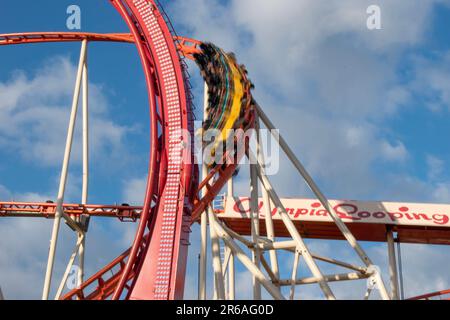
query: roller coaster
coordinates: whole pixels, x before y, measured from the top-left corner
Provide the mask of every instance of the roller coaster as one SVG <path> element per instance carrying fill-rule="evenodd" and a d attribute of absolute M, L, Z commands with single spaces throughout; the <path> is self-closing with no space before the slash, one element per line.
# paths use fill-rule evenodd
<path fill-rule="evenodd" d="M 262 299 L 262 288 L 274 299 L 294 299 L 297 286 L 317 283 L 326 300 L 337 298 L 328 283 L 336 281 L 370 280 L 371 285 L 361 296 L 367 300 L 376 287 L 382 299 L 399 299 L 399 280 L 395 242 L 450 245 L 450 205 L 439 205 L 328 200 L 252 95 L 253 84 L 249 79 L 245 66 L 239 65 L 236 57 L 213 44 L 178 36 L 162 6 L 156 0 L 109 0 L 129 27 L 130 34 L 109 34 L 54 32 L 0 34 L 0 45 L 14 45 L 56 42 L 82 42 L 58 194 L 55 202 L 39 203 L 15 202 L 0 202 L 0 217 L 44 218 L 54 220 L 42 298 L 49 300 L 60 224 L 62 220 L 77 234 L 77 241 L 56 294 L 55 299 L 78 300 L 158 299 L 163 300 L 183 299 L 191 224 L 200 223 L 201 238 L 198 299 L 207 299 L 207 252 L 210 239 L 215 299 L 235 299 L 235 265 L 237 259 L 249 273 L 253 281 L 253 299 Z M 87 43 L 99 41 L 133 43 L 138 50 L 147 86 L 150 117 L 150 151 L 147 183 L 142 207 L 88 204 L 89 165 L 88 86 Z M 90 217 L 109 217 L 138 223 L 134 240 L 130 247 L 98 272 L 84 279 L 84 250 Z M 262 125 L 271 130 L 274 138 L 314 194 L 316 199 L 281 199 L 265 171 L 265 161 L 258 131 Z M 191 88 L 185 59 L 193 60 L 198 66 L 205 83 L 204 117 L 200 135 L 212 129 L 219 131 L 216 138 L 203 144 L 208 161 L 203 161 L 201 171 L 194 157 L 193 142 L 195 133 Z M 81 204 L 64 204 L 65 189 L 79 101 L 82 92 L 83 114 L 83 188 Z M 315 254 L 305 242 L 305 238 L 343 240 L 362 262 L 358 265 Z M 390 290 L 385 284 L 386 280 L 360 245 L 360 241 L 386 241 L 388 249 Z M 239 162 L 245 158 L 250 161 L 250 198 L 235 197 L 233 193 L 233 178 L 238 172 Z M 293 255 L 292 275 L 283 279 L 277 254 L 280 250 Z M 79 268 L 77 288 L 65 292 L 65 282 L 77 256 Z M 346 269 L 346 273 L 324 274 L 317 261 Z M 296 276 L 300 258 L 304 259 L 311 276 L 302 278 Z M 230 132 L 246 132 L 253 128 L 258 150 L 251 149 L 248 135 Z M 450 292 L 444 291 L 416 297 L 415 299 L 446 298 Z M 284 286 L 290 289 L 288 295 L 283 293 Z M 223 148 L 223 144 L 233 146 L 232 150 Z M 213 205 L 219 199 L 223 199 L 222 205 Z M 227 187 L 227 197 L 220 194 Z"/>

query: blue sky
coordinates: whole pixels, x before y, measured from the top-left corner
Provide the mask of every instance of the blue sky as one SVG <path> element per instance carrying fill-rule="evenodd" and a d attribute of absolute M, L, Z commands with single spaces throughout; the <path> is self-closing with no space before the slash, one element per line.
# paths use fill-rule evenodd
<path fill-rule="evenodd" d="M 450 8 L 448 1 L 375 1 L 257 1 L 177 0 L 163 1 L 178 34 L 214 42 L 225 49 L 235 52 L 240 62 L 246 64 L 255 87 L 255 98 L 271 117 L 328 196 L 332 198 L 409 201 L 446 203 L 450 201 L 450 174 L 446 169 L 450 159 L 450 145 L 446 142 L 450 132 Z M 6 121 L 0 128 L 0 146 L 4 152 L 0 160 L 0 195 L 3 200 L 45 200 L 55 198 L 74 79 L 80 43 L 0 47 L 0 117 Z M 140 203 L 145 180 L 148 150 L 148 113 L 144 79 L 136 50 L 129 44 L 92 43 L 89 47 L 92 120 L 97 130 L 93 131 L 94 147 L 91 169 L 90 203 Z M 0 271 L 0 283 L 7 297 L 40 297 L 51 221 L 1 220 L 0 231 L 7 236 L 8 243 L 0 245 Z M 0 6 L 0 33 L 35 31 L 66 31 L 66 8 L 71 4 L 80 5 L 82 12 L 82 31 L 99 32 L 128 32 L 127 28 L 108 1 L 64 0 L 21 1 L 3 0 Z M 450 287 L 450 275 L 443 273 L 450 260 L 449 249 L 437 246 L 404 246 L 404 254 L 407 295 Z M 94 218 L 88 245 L 89 272 L 95 270 L 127 247 L 133 236 L 133 226 Z M 282 196 L 309 196 L 306 186 L 292 178 L 293 171 L 282 158 L 283 169 L 273 180 Z M 76 147 L 71 168 L 67 199 L 78 203 L 81 192 L 80 165 L 80 148 Z M 368 31 L 365 22 L 367 5 L 377 3 L 382 9 L 382 30 Z M 190 258 L 187 294 L 192 297 L 196 289 L 195 267 L 199 236 L 194 232 Z M 61 259 L 57 263 L 57 272 L 61 273 L 73 239 L 66 231 L 60 246 Z M 335 252 L 347 255 L 343 244 L 311 241 L 313 247 L 326 253 Z M 380 266 L 385 264 L 384 245 L 364 244 Z M 240 195 L 248 195 L 247 174 L 242 170 L 235 187 Z M 195 97 L 202 97 L 200 77 L 191 64 Z M 422 272 L 431 268 L 440 275 L 431 281 Z M 241 280 L 241 297 L 247 297 L 246 282 Z M 344 297 L 350 297 L 344 286 L 335 288 Z M 317 291 L 312 288 L 304 296 L 317 297 Z"/>

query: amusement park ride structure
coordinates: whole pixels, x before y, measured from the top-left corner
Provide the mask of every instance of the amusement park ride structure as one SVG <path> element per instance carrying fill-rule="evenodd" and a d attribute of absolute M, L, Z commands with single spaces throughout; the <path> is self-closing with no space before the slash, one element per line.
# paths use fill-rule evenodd
<path fill-rule="evenodd" d="M 376 203 L 328 200 L 262 109 L 255 101 L 246 111 L 240 129 L 255 129 L 257 148 L 253 151 L 246 142 L 238 153 L 250 159 L 250 199 L 234 197 L 233 178 L 239 163 L 235 161 L 225 161 L 210 168 L 203 164 L 201 181 L 192 153 L 193 123 L 192 100 L 185 58 L 194 60 L 196 54 L 202 54 L 200 41 L 177 36 L 163 8 L 155 0 L 110 0 L 130 28 L 131 34 L 58 33 L 43 32 L 0 35 L 0 45 L 10 45 L 52 42 L 82 42 L 58 194 L 55 203 L 0 202 L 0 217 L 37 217 L 53 219 L 53 227 L 42 299 L 49 299 L 60 223 L 63 219 L 78 237 L 55 299 L 183 299 L 190 228 L 193 223 L 200 223 L 201 238 L 198 299 L 206 299 L 208 231 L 211 245 L 215 299 L 235 299 L 236 259 L 248 270 L 253 279 L 253 297 L 257 300 L 262 298 L 262 287 L 275 299 L 295 299 L 295 287 L 306 284 L 318 284 L 326 299 L 336 299 L 329 282 L 369 279 L 372 284 L 361 296 L 367 299 L 375 286 L 383 299 L 400 299 L 395 242 L 450 244 L 450 206 L 424 204 Z M 88 74 L 87 51 L 88 43 L 97 41 L 134 43 L 139 51 L 147 85 L 150 111 L 150 135 L 151 147 L 147 185 L 143 207 L 94 205 L 88 203 L 89 155 Z M 85 241 L 89 220 L 93 216 L 139 221 L 134 241 L 131 247 L 102 269 L 86 280 L 84 274 Z M 265 161 L 258 129 L 263 125 L 271 131 L 274 138 L 317 198 L 313 200 L 280 198 L 265 171 Z M 64 196 L 80 93 L 82 93 L 83 152 L 83 183 L 81 204 L 64 204 Z M 350 251 L 354 251 L 361 261 L 359 265 L 316 254 L 305 244 L 304 238 L 333 239 L 345 240 Z M 358 241 L 386 241 L 388 250 L 390 290 L 385 284 L 379 270 L 360 245 Z M 283 279 L 278 259 L 278 251 L 292 253 L 294 258 L 291 277 Z M 78 256 L 78 288 L 63 293 L 70 270 Z M 345 273 L 323 274 L 317 263 L 318 261 L 346 269 Z M 304 259 L 311 276 L 301 278 L 297 275 L 300 259 Z M 222 207 L 213 206 L 214 201 L 227 184 L 227 196 Z M 450 294 L 443 292 L 417 297 L 423 299 Z M 205 118 L 207 113 L 208 89 L 205 83 Z M 283 295 L 281 287 L 290 287 L 289 296 Z M 224 160 L 229 160 L 230 155 L 224 154 Z"/>

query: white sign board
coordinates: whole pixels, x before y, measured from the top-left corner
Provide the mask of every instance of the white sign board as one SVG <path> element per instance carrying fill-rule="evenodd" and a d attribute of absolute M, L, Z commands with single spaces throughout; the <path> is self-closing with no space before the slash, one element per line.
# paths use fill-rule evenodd
<path fill-rule="evenodd" d="M 417 226 L 450 227 L 450 205 L 438 204 L 412 203 L 384 202 L 369 202 L 357 201 L 329 200 L 336 212 L 345 223 L 363 223 Z M 285 198 L 281 200 L 292 220 L 304 221 L 327 222 L 332 222 L 333 220 L 318 200 L 314 199 L 297 199 Z M 250 198 L 239 198 L 227 197 L 225 200 L 224 212 L 219 215 L 223 218 L 249 218 Z M 259 215 L 263 220 L 265 211 L 263 199 L 259 198 Z M 272 205 L 272 215 L 274 220 L 282 219 Z"/>

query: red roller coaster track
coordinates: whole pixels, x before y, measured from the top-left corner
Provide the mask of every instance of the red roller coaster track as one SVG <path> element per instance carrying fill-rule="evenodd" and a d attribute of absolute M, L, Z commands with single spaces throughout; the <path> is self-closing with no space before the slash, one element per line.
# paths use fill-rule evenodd
<path fill-rule="evenodd" d="M 132 299 L 178 299 L 183 297 L 187 250 L 190 229 L 192 209 L 197 192 L 197 183 L 192 150 L 183 146 L 192 146 L 189 140 L 193 136 L 184 134 L 193 130 L 193 118 L 183 65 L 180 59 L 167 18 L 154 1 L 134 0 L 111 1 L 126 21 L 134 37 L 145 71 L 149 95 L 151 114 L 151 139 L 152 143 L 147 187 L 144 205 L 136 236 L 114 292 L 113 299 L 117 299 L 123 296 L 123 290 L 127 289 L 126 297 Z M 211 201 L 236 168 L 232 165 L 226 170 L 217 167 L 209 181 L 218 172 L 222 179 L 216 181 L 202 201 L 195 202 L 197 207 L 205 206 Z M 143 237 L 147 229 L 148 237 Z"/>

